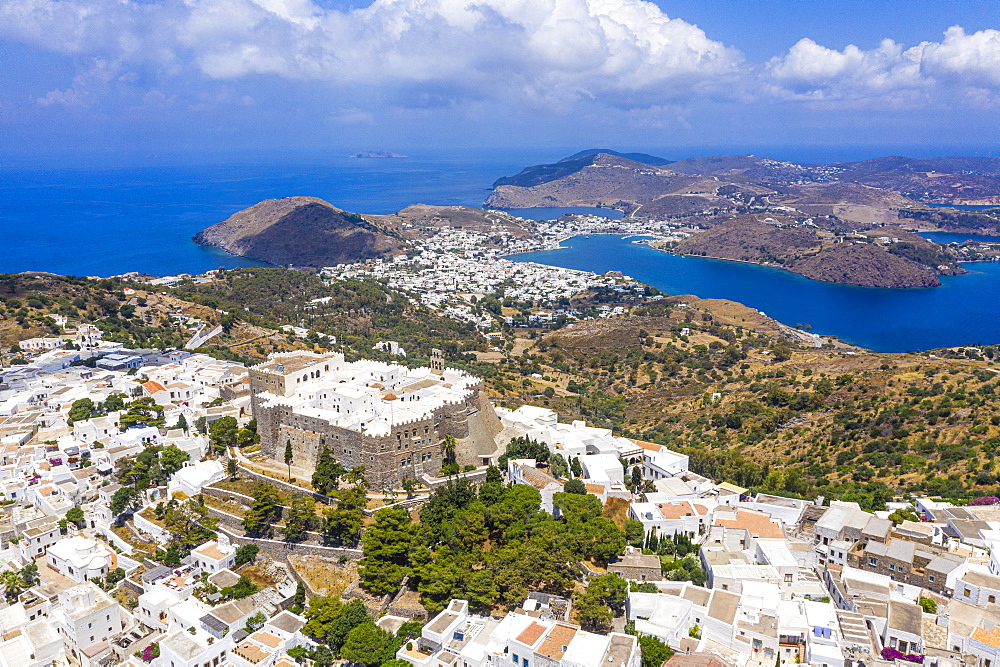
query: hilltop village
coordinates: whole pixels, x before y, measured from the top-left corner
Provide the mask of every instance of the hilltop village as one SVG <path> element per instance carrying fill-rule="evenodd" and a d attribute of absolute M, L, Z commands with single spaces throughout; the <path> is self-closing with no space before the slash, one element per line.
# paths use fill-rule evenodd
<path fill-rule="evenodd" d="M 337 351 L 288 350 L 251 365 L 185 349 L 133 349 L 106 338 L 99 325 L 62 321 L 62 335 L 23 339 L 15 362 L 0 370 L 0 531 L 4 597 L 0 663 L 36 665 L 276 666 L 347 663 L 401 667 L 520 665 L 604 666 L 809 664 L 818 667 L 874 665 L 989 665 L 1000 659 L 1000 551 L 1000 499 L 984 496 L 965 506 L 927 497 L 893 498 L 873 512 L 854 502 L 795 498 L 757 491 L 695 473 L 689 455 L 580 420 L 562 421 L 555 410 L 538 405 L 497 405 L 490 401 L 483 378 L 451 365 L 441 350 L 433 350 L 427 366 L 401 364 L 407 352 L 399 342 L 383 340 L 378 350 L 399 360 L 352 359 Z M 642 287 L 625 279 L 494 261 L 476 262 L 484 285 L 515 281 L 527 299 L 538 289 L 565 296 L 597 287 L 646 300 Z M 409 260 L 327 270 L 328 279 L 363 271 L 396 280 L 427 297 L 457 292 L 469 265 L 454 261 L 448 273 L 431 251 Z M 196 346 L 219 333 L 205 321 L 185 324 Z"/>

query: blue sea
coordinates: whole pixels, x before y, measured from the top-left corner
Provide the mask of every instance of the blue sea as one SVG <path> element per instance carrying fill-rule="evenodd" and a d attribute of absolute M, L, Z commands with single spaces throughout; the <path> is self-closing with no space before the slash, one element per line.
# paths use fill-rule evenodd
<path fill-rule="evenodd" d="M 624 212 L 615 209 L 592 207 L 543 207 L 541 208 L 525 208 L 503 209 L 508 213 L 524 219 L 537 221 L 550 220 L 556 220 L 565 215 L 594 215 L 618 221 L 624 217 Z"/>
<path fill-rule="evenodd" d="M 197 246 L 190 239 L 194 233 L 266 198 L 296 195 L 315 195 L 347 210 L 388 214 L 415 203 L 480 206 L 495 179 L 517 173 L 527 165 L 552 162 L 578 149 L 537 149 L 533 150 L 458 151 L 393 159 L 357 159 L 325 154 L 231 158 L 227 160 L 141 158 L 124 165 L 79 158 L 75 163 L 0 164 L 0 272 L 47 271 L 61 274 L 109 276 L 134 271 L 155 275 L 201 272 L 222 266 L 229 268 L 259 264 L 215 249 Z M 531 254 L 523 259 L 600 272 L 619 269 L 668 293 L 727 298 L 745 303 L 789 325 L 808 324 L 819 333 L 834 334 L 859 345 L 885 351 L 919 350 L 948 345 L 1000 342 L 1000 264 L 972 264 L 968 275 L 944 279 L 944 287 L 926 290 L 876 290 L 817 283 L 782 271 L 743 264 L 674 256 L 610 236 L 572 239 L 567 250 Z M 875 154 L 809 148 L 770 152 L 774 157 L 809 162 L 862 159 Z M 695 152 L 678 149 L 646 150 L 668 158 L 749 152 L 753 150 L 718 147 Z M 519 212 L 532 217 L 557 217 L 566 210 Z M 618 211 L 587 210 L 617 218 Z M 902 154 L 905 150 L 887 150 L 882 154 Z M 965 240 L 941 237 L 941 241 Z"/>
<path fill-rule="evenodd" d="M 414 203 L 481 206 L 494 180 L 542 160 L 555 160 L 555 155 L 509 151 L 501 155 L 470 153 L 394 159 L 365 159 L 331 156 L 300 158 L 271 158 L 265 163 L 230 163 L 202 165 L 161 164 L 152 159 L 139 166 L 92 168 L 0 168 L 0 272 L 47 271 L 65 275 L 106 276 L 136 271 L 155 275 L 197 273 L 220 267 L 254 266 L 260 263 L 192 243 L 193 234 L 263 199 L 304 194 L 320 197 L 345 210 L 367 213 L 392 213 Z"/>
<path fill-rule="evenodd" d="M 815 281 L 778 269 L 749 264 L 675 255 L 654 249 L 617 235 L 595 235 L 588 237 L 578 236 L 563 242 L 564 249 L 523 254 L 509 258 L 518 261 L 527 261 L 601 273 L 615 269 L 672 295 L 692 294 L 704 298 L 725 298 L 748 305 L 790 326 L 810 325 L 814 333 L 834 335 L 865 348 L 886 352 L 917 351 L 947 346 L 1000 343 L 1000 262 L 965 263 L 968 274 L 942 278 L 942 287 L 919 289 L 883 289 L 855 287 Z"/>

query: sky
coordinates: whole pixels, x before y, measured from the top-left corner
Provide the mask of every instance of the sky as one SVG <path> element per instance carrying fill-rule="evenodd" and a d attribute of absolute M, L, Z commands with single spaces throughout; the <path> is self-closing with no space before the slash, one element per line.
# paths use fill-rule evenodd
<path fill-rule="evenodd" d="M 0 5 L 0 160 L 29 155 L 71 156 L 99 152 L 136 156 L 171 151 L 198 154 L 307 150 L 357 151 L 361 150 L 424 151 L 439 148 L 610 147 L 629 150 L 671 147 L 675 158 L 722 146 L 755 151 L 784 146 L 854 146 L 873 153 L 1000 155 L 1000 7 L 995 0 L 656 0 L 86 0 L 1 0 Z"/>

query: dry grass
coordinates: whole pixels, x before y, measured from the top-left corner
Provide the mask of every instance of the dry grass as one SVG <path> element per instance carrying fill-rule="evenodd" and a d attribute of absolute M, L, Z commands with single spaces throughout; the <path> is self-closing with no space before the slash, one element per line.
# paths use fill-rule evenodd
<path fill-rule="evenodd" d="M 265 588 L 273 585 L 277 583 L 276 579 L 269 577 L 264 573 L 263 568 L 258 565 L 251 565 L 240 570 L 239 574 L 246 577 L 259 588 Z"/>
<path fill-rule="evenodd" d="M 288 559 L 290 565 L 308 584 L 315 591 L 321 595 L 339 598 L 343 592 L 350 584 L 358 579 L 356 562 L 350 561 L 341 563 L 318 556 L 308 555 L 291 555 Z"/>
<path fill-rule="evenodd" d="M 628 511 L 629 503 L 625 499 L 612 497 L 607 499 L 602 511 L 602 516 L 611 519 L 620 529 L 624 529 L 624 524 L 628 517 Z"/>
<path fill-rule="evenodd" d="M 225 491 L 229 491 L 253 498 L 256 494 L 256 487 L 263 482 L 252 480 L 240 479 L 232 480 L 228 478 L 211 485 L 214 487 Z M 286 492 L 279 488 L 275 487 L 281 502 L 284 505 L 288 505 L 291 499 Z"/>

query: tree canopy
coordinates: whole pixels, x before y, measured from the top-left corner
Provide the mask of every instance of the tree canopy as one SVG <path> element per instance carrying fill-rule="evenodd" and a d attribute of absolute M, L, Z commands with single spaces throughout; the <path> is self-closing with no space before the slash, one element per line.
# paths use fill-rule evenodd
<path fill-rule="evenodd" d="M 406 575 L 431 613 L 441 609 L 453 598 L 469 599 L 471 607 L 484 611 L 495 605 L 515 606 L 532 590 L 564 595 L 571 593 L 583 559 L 603 562 L 623 552 L 626 536 L 612 521 L 601 516 L 600 501 L 595 497 L 560 493 L 555 496 L 560 515 L 558 519 L 540 509 L 541 498 L 537 490 L 527 485 L 502 486 L 495 471 L 478 490 L 466 480 L 457 480 L 438 488 L 420 510 L 420 524 L 414 524 L 403 509 L 383 509 L 375 514 L 375 524 L 364 533 L 360 576 L 364 587 L 375 594 L 395 593 Z"/>

